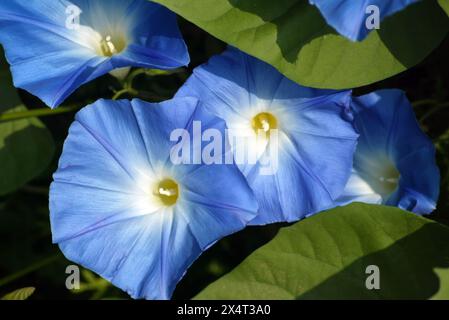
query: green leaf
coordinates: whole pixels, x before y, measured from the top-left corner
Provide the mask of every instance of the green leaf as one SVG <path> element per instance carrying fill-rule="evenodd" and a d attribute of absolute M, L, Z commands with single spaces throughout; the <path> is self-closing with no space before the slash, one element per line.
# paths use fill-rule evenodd
<path fill-rule="evenodd" d="M 54 151 L 54 143 L 50 133 L 39 119 L 35 118 L 28 118 L 12 121 L 0 121 L 0 196 L 13 191 L 25 184 L 44 170 L 50 163 L 53 157 Z M 0 114 L 6 114 L 27 111 L 26 107 L 22 105 L 16 89 L 12 85 L 12 81 L 9 72 L 4 69 L 0 69 Z"/>
<path fill-rule="evenodd" d="M 380 31 L 372 32 L 364 42 L 352 42 L 336 34 L 334 30 L 328 26 L 317 9 L 304 0 L 155 0 L 222 40 L 273 65 L 286 76 L 303 85 L 314 87 L 335 89 L 352 88 L 376 82 L 401 72 L 419 63 L 442 41 L 449 29 L 449 21 L 435 1 L 422 1 L 383 21 Z"/>
<path fill-rule="evenodd" d="M 19 289 L 12 292 L 2 297 L 1 300 L 25 300 L 27 299 L 34 293 L 35 289 L 34 287 L 24 287 L 26 288 Z"/>
<path fill-rule="evenodd" d="M 447 14 L 449 15 L 449 0 L 438 0 L 438 1 L 440 5 Z"/>
<path fill-rule="evenodd" d="M 210 285 L 198 295 L 196 299 L 381 299 L 425 299 L 429 298 L 442 299 L 449 299 L 449 228 L 432 221 L 392 207 L 358 204 L 353 204 L 346 207 L 338 208 L 313 216 L 281 230 L 273 240 L 253 253 L 231 272 Z M 380 289 L 368 290 L 366 286 L 367 277 L 366 270 L 369 265 L 378 266 L 380 271 Z"/>

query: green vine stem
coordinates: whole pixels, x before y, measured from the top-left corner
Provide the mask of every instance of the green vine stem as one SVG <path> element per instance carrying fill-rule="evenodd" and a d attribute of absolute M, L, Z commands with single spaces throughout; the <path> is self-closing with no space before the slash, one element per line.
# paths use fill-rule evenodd
<path fill-rule="evenodd" d="M 41 260 L 21 270 L 1 279 L 0 280 L 0 287 L 5 285 L 28 274 L 37 270 L 56 261 L 62 255 L 58 254 L 49 257 L 43 260 Z"/>
<path fill-rule="evenodd" d="M 134 96 L 138 95 L 138 91 L 130 87 L 126 87 L 116 92 L 112 98 L 112 100 L 118 100 L 122 95 L 129 94 Z"/>
<path fill-rule="evenodd" d="M 16 112 L 4 113 L 0 114 L 0 122 L 12 121 L 17 120 L 34 117 L 40 117 L 49 116 L 67 113 L 77 111 L 79 108 L 79 106 L 67 106 L 65 107 L 60 107 L 56 109 L 44 108 L 35 109 L 31 110 Z"/>

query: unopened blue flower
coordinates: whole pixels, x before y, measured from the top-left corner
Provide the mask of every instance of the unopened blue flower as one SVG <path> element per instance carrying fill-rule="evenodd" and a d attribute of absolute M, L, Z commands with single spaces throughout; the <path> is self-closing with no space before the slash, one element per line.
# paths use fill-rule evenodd
<path fill-rule="evenodd" d="M 385 18 L 403 9 L 418 0 L 309 0 L 310 3 L 318 7 L 328 24 L 338 31 L 337 32 L 353 41 L 359 41 L 364 39 L 372 29 L 371 24 L 373 15 L 379 14 L 379 22 Z M 369 27 L 367 27 L 367 20 Z"/>
<path fill-rule="evenodd" d="M 248 180 L 259 202 L 259 216 L 250 224 L 264 224 L 285 221 L 294 221 L 329 207 L 341 194 L 349 177 L 357 138 L 355 131 L 344 110 L 349 105 L 351 92 L 335 92 L 318 90 L 302 87 L 286 78 L 270 65 L 247 55 L 231 47 L 224 54 L 214 57 L 207 63 L 195 69 L 193 75 L 179 91 L 177 96 L 194 96 L 199 98 L 203 107 L 225 120 L 230 131 L 234 136 L 242 134 L 252 140 L 234 139 L 233 147 L 237 164 Z M 239 155 L 244 148 L 247 156 L 242 162 Z M 249 157 L 256 157 L 256 161 L 250 162 Z M 276 133 L 273 138 L 271 132 Z"/>
<path fill-rule="evenodd" d="M 396 206 L 420 214 L 426 214 L 432 212 L 435 208 L 439 193 L 439 172 L 435 159 L 435 150 L 433 144 L 420 129 L 411 106 L 404 93 L 399 90 L 382 90 L 354 99 L 355 125 L 360 134 L 360 138 L 355 155 L 353 173 L 343 194 L 337 204 L 345 204 L 355 201 Z"/>
<path fill-rule="evenodd" d="M 50 212 L 53 241 L 58 244 L 67 258 L 96 272 L 135 298 L 166 299 L 170 297 L 176 285 L 193 261 L 205 250 L 220 238 L 244 228 L 257 212 L 257 203 L 244 177 L 235 165 L 215 164 L 174 164 L 171 157 L 175 143 L 171 141 L 171 134 L 176 129 L 192 132 L 192 122 L 200 120 L 203 130 L 214 128 L 224 134 L 225 122 L 197 108 L 197 99 L 175 99 L 161 104 L 151 104 L 138 100 L 117 102 L 102 100 L 79 111 L 70 129 L 50 192 Z"/>
<path fill-rule="evenodd" d="M 16 87 L 24 89 L 37 96 L 52 108 L 57 107 L 74 91 L 83 84 L 118 68 L 132 67 L 141 67 L 163 69 L 170 69 L 186 65 L 190 62 L 187 49 L 177 26 L 176 16 L 160 5 L 144 0 L 26 0 L 0 1 L 0 42 L 4 47 L 7 59 L 11 65 L 11 69 Z"/>

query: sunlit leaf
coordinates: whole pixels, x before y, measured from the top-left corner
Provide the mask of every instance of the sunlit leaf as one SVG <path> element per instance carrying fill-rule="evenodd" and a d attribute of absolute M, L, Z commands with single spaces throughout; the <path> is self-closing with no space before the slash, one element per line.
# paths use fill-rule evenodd
<path fill-rule="evenodd" d="M 438 0 L 438 1 L 440 5 L 447 14 L 449 15 L 449 0 Z"/>
<path fill-rule="evenodd" d="M 34 287 L 27 287 L 19 289 L 7 294 L 0 299 L 2 300 L 25 300 L 27 299 L 34 293 L 35 289 Z"/>
<path fill-rule="evenodd" d="M 54 151 L 54 145 L 52 137 L 50 133 L 39 119 L 35 118 L 27 118 L 18 120 L 0 122 L 0 195 L 4 195 L 17 189 L 35 177 L 48 166 L 53 157 Z M 4 68 L 0 70 L 0 114 L 26 111 L 28 109 L 21 102 L 14 87 L 8 70 Z"/>
<path fill-rule="evenodd" d="M 435 222 L 395 208 L 362 204 L 354 204 L 349 206 L 331 210 L 301 221 L 290 227 L 282 229 L 271 242 L 257 250 L 232 271 L 209 286 L 195 298 L 199 299 L 379 299 L 426 299 L 430 298 L 449 299 L 449 246 L 449 228 Z M 375 265 L 379 268 L 379 289 L 368 290 L 366 284 L 368 278 L 372 273 L 366 274 L 367 267 Z"/>
<path fill-rule="evenodd" d="M 301 84 L 313 87 L 338 89 L 356 87 L 376 82 L 401 72 L 417 64 L 439 45 L 449 29 L 449 20 L 435 1 L 422 1 L 383 21 L 380 31 L 372 32 L 364 42 L 352 42 L 338 35 L 332 28 L 328 26 L 317 9 L 305 0 L 156 0 L 218 38 L 234 46 L 271 64 L 288 77 Z"/>

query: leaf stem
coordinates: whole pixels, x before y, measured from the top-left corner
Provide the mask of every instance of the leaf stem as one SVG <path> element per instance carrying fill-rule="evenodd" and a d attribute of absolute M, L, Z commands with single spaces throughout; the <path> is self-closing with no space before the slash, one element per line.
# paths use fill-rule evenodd
<path fill-rule="evenodd" d="M 126 87 L 116 92 L 112 98 L 112 100 L 118 100 L 122 95 L 129 94 L 134 95 L 138 95 L 138 91 L 130 87 Z"/>
<path fill-rule="evenodd" d="M 49 116 L 67 113 L 77 111 L 79 108 L 79 106 L 67 106 L 65 107 L 61 107 L 54 109 L 46 108 L 42 108 L 25 111 L 17 112 L 4 113 L 0 114 L 0 122 L 12 121 L 17 120 L 34 117 L 40 117 Z"/>
<path fill-rule="evenodd" d="M 24 185 L 26 186 L 23 186 L 21 190 L 22 190 L 25 192 L 38 195 L 48 196 L 49 192 L 49 188 L 47 187 L 34 186 L 28 185 Z"/>
<path fill-rule="evenodd" d="M 449 102 L 444 103 L 440 104 L 439 104 L 434 107 L 425 113 L 419 120 L 421 123 L 428 119 L 429 118 L 436 113 L 448 107 L 449 107 Z"/>
<path fill-rule="evenodd" d="M 29 266 L 17 272 L 5 277 L 1 279 L 0 280 L 0 287 L 5 285 L 28 274 L 37 270 L 47 265 L 52 263 L 57 260 L 60 256 L 59 254 L 55 254 L 55 255 L 49 257 L 43 260 L 36 262 Z"/>
<path fill-rule="evenodd" d="M 422 100 L 414 101 L 412 104 L 413 107 L 415 108 L 423 106 L 430 105 L 438 104 L 438 101 L 437 101 L 433 99 L 424 99 Z"/>

